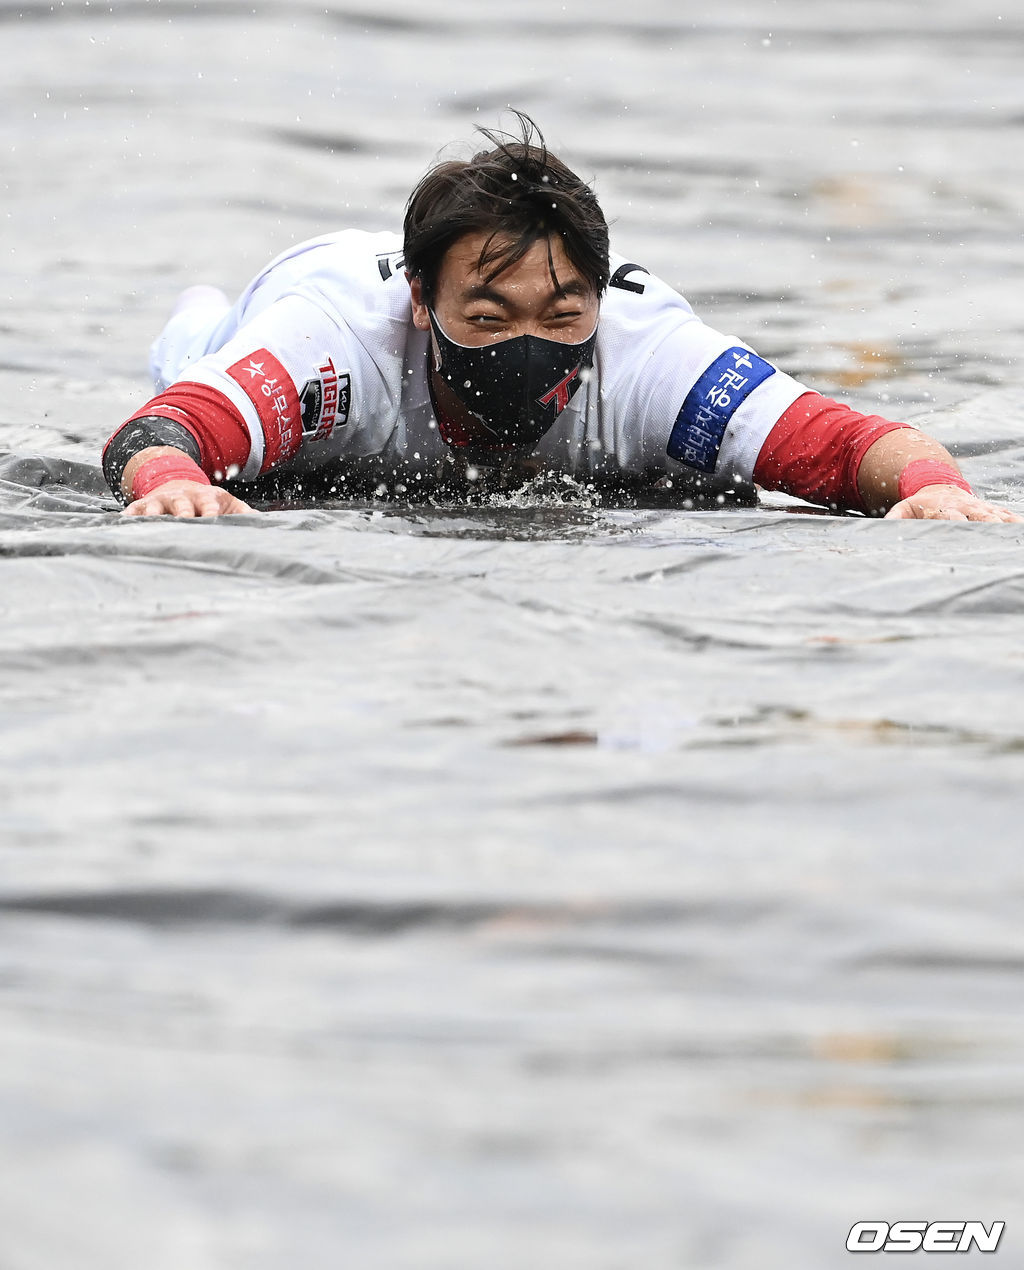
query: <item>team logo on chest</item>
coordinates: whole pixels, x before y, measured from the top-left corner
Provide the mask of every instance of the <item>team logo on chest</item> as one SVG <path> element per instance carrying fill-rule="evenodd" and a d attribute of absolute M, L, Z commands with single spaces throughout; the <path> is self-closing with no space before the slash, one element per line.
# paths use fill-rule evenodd
<path fill-rule="evenodd" d="M 317 369 L 317 378 L 308 380 L 302 390 L 300 397 L 303 439 L 307 441 L 320 441 L 330 436 L 335 427 L 344 427 L 348 422 L 351 392 L 350 376 L 347 371 L 338 372 L 329 355 Z"/>

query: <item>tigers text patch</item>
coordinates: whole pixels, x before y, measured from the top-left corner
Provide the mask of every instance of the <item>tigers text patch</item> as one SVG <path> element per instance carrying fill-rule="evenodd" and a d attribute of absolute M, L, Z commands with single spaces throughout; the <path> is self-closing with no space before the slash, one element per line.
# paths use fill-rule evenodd
<path fill-rule="evenodd" d="M 775 372 L 774 367 L 752 352 L 741 347 L 733 347 L 720 355 L 702 375 L 687 395 L 676 419 L 668 443 L 667 452 L 670 457 L 703 473 L 714 473 L 725 432 L 736 410 L 756 388 Z"/>

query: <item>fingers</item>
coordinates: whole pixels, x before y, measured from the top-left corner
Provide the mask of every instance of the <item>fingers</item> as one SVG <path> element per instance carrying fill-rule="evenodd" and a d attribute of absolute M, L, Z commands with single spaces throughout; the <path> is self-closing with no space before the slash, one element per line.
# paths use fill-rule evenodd
<path fill-rule="evenodd" d="M 244 502 L 221 489 L 215 489 L 214 494 L 214 499 L 205 501 L 199 513 L 202 516 L 213 516 L 231 514 L 243 514 L 252 512 L 252 508 Z"/>
<path fill-rule="evenodd" d="M 1024 523 L 1024 517 L 1006 508 L 979 501 L 975 501 L 961 508 L 943 509 L 943 513 L 936 512 L 930 513 L 932 518 L 951 519 L 962 519 L 974 522 L 1005 523 Z"/>
<path fill-rule="evenodd" d="M 140 499 L 133 501 L 121 514 L 125 516 L 142 517 L 156 517 L 168 515 L 183 519 L 194 518 L 214 518 L 222 515 L 247 513 L 252 510 L 247 504 L 231 495 L 224 489 L 195 482 L 175 482 L 159 488 Z"/>
<path fill-rule="evenodd" d="M 187 518 L 195 517 L 195 511 L 191 497 L 183 495 L 177 495 L 170 498 L 168 511 L 176 517 Z"/>
<path fill-rule="evenodd" d="M 163 494 L 158 491 L 132 503 L 122 512 L 122 516 L 153 517 L 171 515 L 183 518 L 190 518 L 196 514 L 191 500 L 184 496 Z"/>
<path fill-rule="evenodd" d="M 164 514 L 162 499 L 157 499 L 151 496 L 137 500 L 128 505 L 122 512 L 121 516 L 148 516 Z"/>
<path fill-rule="evenodd" d="M 201 517 L 215 517 L 228 514 L 241 514 L 251 510 L 244 502 L 232 496 L 222 489 L 210 489 L 208 493 L 194 500 L 195 513 Z"/>
<path fill-rule="evenodd" d="M 960 509 L 940 507 L 936 508 L 928 507 L 923 514 L 923 518 L 930 519 L 967 521 L 969 518 L 967 514 Z"/>
<path fill-rule="evenodd" d="M 924 519 L 1000 523 L 1024 523 L 1024 517 L 1006 508 L 983 501 L 957 490 L 947 497 L 937 497 L 933 494 L 912 497 L 895 504 L 885 515 L 885 519 Z"/>
<path fill-rule="evenodd" d="M 985 514 L 981 514 L 981 509 L 974 513 L 968 513 L 968 520 L 981 520 L 1004 523 L 1024 523 L 1024 517 L 1008 509 L 989 504 L 981 504 Z"/>

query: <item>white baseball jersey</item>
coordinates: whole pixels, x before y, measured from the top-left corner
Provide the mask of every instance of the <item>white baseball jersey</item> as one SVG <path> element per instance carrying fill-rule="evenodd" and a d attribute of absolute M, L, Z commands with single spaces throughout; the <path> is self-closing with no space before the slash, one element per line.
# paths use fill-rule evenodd
<path fill-rule="evenodd" d="M 400 239 L 392 234 L 345 230 L 299 244 L 269 263 L 228 311 L 187 308 L 173 318 L 151 349 L 151 367 L 159 390 L 184 382 L 201 384 L 225 397 L 244 420 L 251 446 L 241 477 L 245 481 L 273 468 L 307 472 L 333 460 L 383 462 L 391 473 L 407 481 L 439 474 L 450 452 L 438 432 L 428 392 L 429 334 L 414 327 Z M 664 476 L 706 492 L 750 484 L 760 447 L 779 418 L 807 389 L 738 342 L 706 326 L 677 292 L 639 266 L 612 255 L 610 284 L 602 302 L 593 367 L 534 452 L 548 467 L 578 478 L 624 475 Z"/>

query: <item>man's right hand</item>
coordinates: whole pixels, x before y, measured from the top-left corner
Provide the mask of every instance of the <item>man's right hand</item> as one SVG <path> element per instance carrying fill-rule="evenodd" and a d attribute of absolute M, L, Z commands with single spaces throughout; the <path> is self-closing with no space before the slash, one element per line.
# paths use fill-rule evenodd
<path fill-rule="evenodd" d="M 123 516 L 143 516 L 150 517 L 169 515 L 182 518 L 205 517 L 213 518 L 222 515 L 247 513 L 253 511 L 249 506 L 220 487 L 195 481 L 173 480 L 157 487 L 145 496 L 130 503 L 123 512 Z"/>

